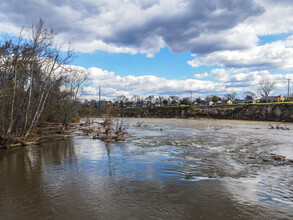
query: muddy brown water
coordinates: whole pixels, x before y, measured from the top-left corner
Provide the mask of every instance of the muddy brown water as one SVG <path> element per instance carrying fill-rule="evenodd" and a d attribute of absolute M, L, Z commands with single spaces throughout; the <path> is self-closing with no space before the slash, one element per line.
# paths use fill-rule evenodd
<path fill-rule="evenodd" d="M 218 120 L 145 119 L 144 119 L 124 119 L 132 136 L 126 142 L 106 143 L 86 137 L 78 136 L 63 140 L 50 139 L 39 145 L 0 151 L 0 219 L 293 219 L 293 164 L 289 161 L 276 161 L 272 158 L 274 154 L 286 156 L 287 159 L 293 159 L 293 124 L 281 124 L 291 130 L 269 129 L 269 124 L 277 123 Z M 140 127 L 136 125 L 138 121 L 144 123 Z"/>

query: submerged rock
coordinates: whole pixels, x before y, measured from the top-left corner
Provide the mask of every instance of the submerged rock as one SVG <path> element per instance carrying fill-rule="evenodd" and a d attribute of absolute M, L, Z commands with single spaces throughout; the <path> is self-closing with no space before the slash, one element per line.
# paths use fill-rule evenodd
<path fill-rule="evenodd" d="M 284 156 L 278 155 L 276 155 L 272 157 L 276 160 L 283 161 L 287 160 L 286 159 L 286 157 Z"/>

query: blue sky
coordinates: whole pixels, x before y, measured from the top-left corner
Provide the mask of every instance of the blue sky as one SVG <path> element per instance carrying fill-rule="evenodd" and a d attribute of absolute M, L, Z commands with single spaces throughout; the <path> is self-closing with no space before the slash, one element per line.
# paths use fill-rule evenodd
<path fill-rule="evenodd" d="M 56 40 L 61 42 L 70 41 L 73 48 L 76 52 L 76 58 L 72 65 L 78 69 L 82 69 L 90 76 L 82 89 L 81 98 L 88 99 L 97 99 L 99 85 L 103 88 L 103 98 L 112 99 L 120 95 L 125 95 L 129 97 L 136 95 L 146 96 L 151 95 L 160 96 L 177 95 L 182 97 L 189 96 L 189 91 L 193 91 L 194 96 L 221 95 L 233 92 L 237 93 L 240 99 L 247 90 L 259 95 L 259 81 L 265 79 L 276 82 L 276 87 L 272 94 L 286 94 L 286 79 L 293 78 L 293 0 L 247 0 L 243 1 L 235 0 L 141 0 L 92 0 L 68 1 L 49 0 L 39 1 L 27 0 L 25 4 L 20 0 L 2 0 L 0 4 L 0 34 L 18 35 L 21 27 L 30 25 L 34 21 L 41 17 L 47 25 L 58 33 Z"/>
<path fill-rule="evenodd" d="M 182 53 L 173 53 L 166 47 L 160 50 L 154 57 L 148 57 L 144 54 L 139 54 L 135 55 L 119 53 L 111 53 L 99 51 L 92 53 L 80 53 L 80 52 L 76 54 L 77 58 L 74 62 L 75 65 L 82 66 L 86 68 L 96 67 L 112 71 L 121 76 L 132 75 L 138 76 L 147 75 L 155 75 L 161 77 L 165 77 L 171 79 L 184 79 L 193 77 L 194 74 L 206 72 L 210 71 L 214 67 L 203 66 L 198 68 L 194 68 L 187 64 L 187 61 L 193 58 L 189 51 Z"/>
<path fill-rule="evenodd" d="M 264 36 L 258 36 L 259 39 L 258 44 L 258 45 L 262 45 L 278 41 L 283 41 L 285 40 L 292 35 L 292 32 L 288 32 L 290 33 L 273 34 Z"/>

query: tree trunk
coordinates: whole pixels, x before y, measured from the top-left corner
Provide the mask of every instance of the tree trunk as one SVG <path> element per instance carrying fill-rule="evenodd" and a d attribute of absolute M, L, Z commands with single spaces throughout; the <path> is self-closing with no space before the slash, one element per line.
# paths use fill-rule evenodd
<path fill-rule="evenodd" d="M 10 116 L 10 122 L 6 135 L 9 135 L 11 132 L 14 121 L 14 108 L 15 104 L 16 92 L 17 76 L 17 72 L 14 67 L 14 78 L 15 82 L 14 80 L 13 96 L 11 107 Z"/>
<path fill-rule="evenodd" d="M 33 73 L 34 63 L 33 61 L 31 72 L 31 80 L 30 84 L 29 93 L 28 104 L 26 109 L 25 118 L 24 124 L 22 132 L 22 135 L 23 137 L 27 126 L 28 119 L 28 115 L 31 103 L 32 92 L 33 82 Z"/>
<path fill-rule="evenodd" d="M 32 120 L 30 125 L 26 132 L 25 131 L 25 136 L 24 134 L 23 138 L 25 141 L 28 136 L 29 136 L 32 129 L 36 124 L 38 121 L 42 112 L 43 112 L 44 106 L 48 97 L 49 93 L 50 93 L 50 89 L 48 89 L 47 93 L 45 95 L 44 97 L 45 90 L 42 94 L 42 98 L 43 96 L 44 98 L 41 99 L 41 103 L 40 101 L 36 112 L 35 113 L 33 120 Z"/>

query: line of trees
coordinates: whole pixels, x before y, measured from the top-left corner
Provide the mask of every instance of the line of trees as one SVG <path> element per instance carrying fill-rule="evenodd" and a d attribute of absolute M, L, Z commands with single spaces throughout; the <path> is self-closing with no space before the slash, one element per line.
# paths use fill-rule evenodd
<path fill-rule="evenodd" d="M 73 52 L 67 44 L 63 43 L 57 43 L 55 39 L 56 35 L 53 30 L 47 27 L 41 18 L 38 22 L 34 22 L 30 28 L 23 29 L 18 37 L 5 36 L 0 42 L 0 141 L 4 142 L 10 137 L 18 137 L 24 141 L 30 136 L 33 130 L 41 119 L 62 122 L 66 128 L 70 119 L 75 113 L 74 105 L 77 101 L 77 94 L 79 88 L 86 78 L 86 74 L 76 69 L 69 65 L 73 59 Z"/>
<path fill-rule="evenodd" d="M 256 93 L 250 91 L 246 91 L 243 95 L 241 100 L 236 92 L 227 93 L 221 97 L 216 95 L 208 95 L 203 99 L 199 97 L 191 99 L 191 97 L 187 97 L 181 98 L 178 96 L 171 96 L 167 97 L 163 96 L 158 96 L 156 97 L 152 95 L 145 97 L 137 95 L 134 95 L 130 98 L 124 95 L 120 95 L 113 100 L 113 102 L 108 102 L 108 105 L 102 107 L 112 106 L 121 107 L 136 107 L 155 106 L 186 105 L 203 104 L 201 103 L 209 104 L 209 102 L 217 103 L 219 101 L 227 100 L 226 101 L 230 100 L 234 103 L 252 103 L 257 97 Z M 275 88 L 275 81 L 266 79 L 259 81 L 259 89 L 258 94 L 264 97 L 269 95 Z M 83 104 L 81 109 L 86 110 L 92 109 L 88 113 L 93 115 L 94 110 L 98 108 L 98 103 L 94 100 L 90 101 L 86 100 Z M 99 108 L 99 112 L 106 112 L 104 111 L 100 111 L 106 108 Z M 98 115 L 97 111 L 95 111 L 95 114 Z M 107 102 L 108 101 L 102 101 Z"/>
<path fill-rule="evenodd" d="M 205 99 L 201 99 L 200 97 L 194 98 L 191 101 L 191 98 L 189 97 L 180 98 L 179 96 L 172 96 L 166 97 L 162 96 L 154 97 L 153 95 L 145 97 L 135 95 L 130 98 L 129 98 L 124 95 L 119 96 L 113 100 L 115 106 L 122 107 L 126 107 L 135 106 L 139 107 L 146 106 L 151 106 L 156 105 L 160 106 L 175 105 L 193 105 L 196 101 L 196 103 L 200 104 L 204 102 L 211 102 L 209 101 L 217 102 L 220 100 L 231 100 L 232 102 L 237 101 L 237 94 L 234 92 L 230 93 L 226 93 L 222 98 L 216 95 L 210 95 L 205 97 Z M 252 100 L 257 96 L 252 92 L 247 92 L 243 95 L 245 96 L 244 100 Z"/>
<path fill-rule="evenodd" d="M 181 98 L 177 96 L 171 96 L 167 97 L 159 96 L 156 99 L 153 95 L 145 97 L 140 96 L 136 95 L 132 96 L 132 98 L 128 98 L 124 95 L 118 96 L 114 101 L 114 105 L 121 107 L 126 107 L 135 105 L 140 106 L 144 105 L 145 106 L 158 105 L 162 106 L 167 105 L 176 105 L 180 104 L 187 105 L 193 105 L 194 101 L 200 104 L 204 102 L 209 102 L 211 101 L 215 103 L 221 100 L 230 100 L 234 102 L 238 100 L 237 93 L 232 92 L 224 95 L 222 98 L 216 95 L 210 95 L 203 99 L 199 97 L 191 100 L 189 97 Z M 276 88 L 275 84 L 277 84 L 272 80 L 264 79 L 259 82 L 259 87 L 260 91 L 258 93 L 263 97 L 267 96 Z M 250 91 L 244 92 L 244 101 L 251 101 L 257 97 L 257 95 Z"/>

